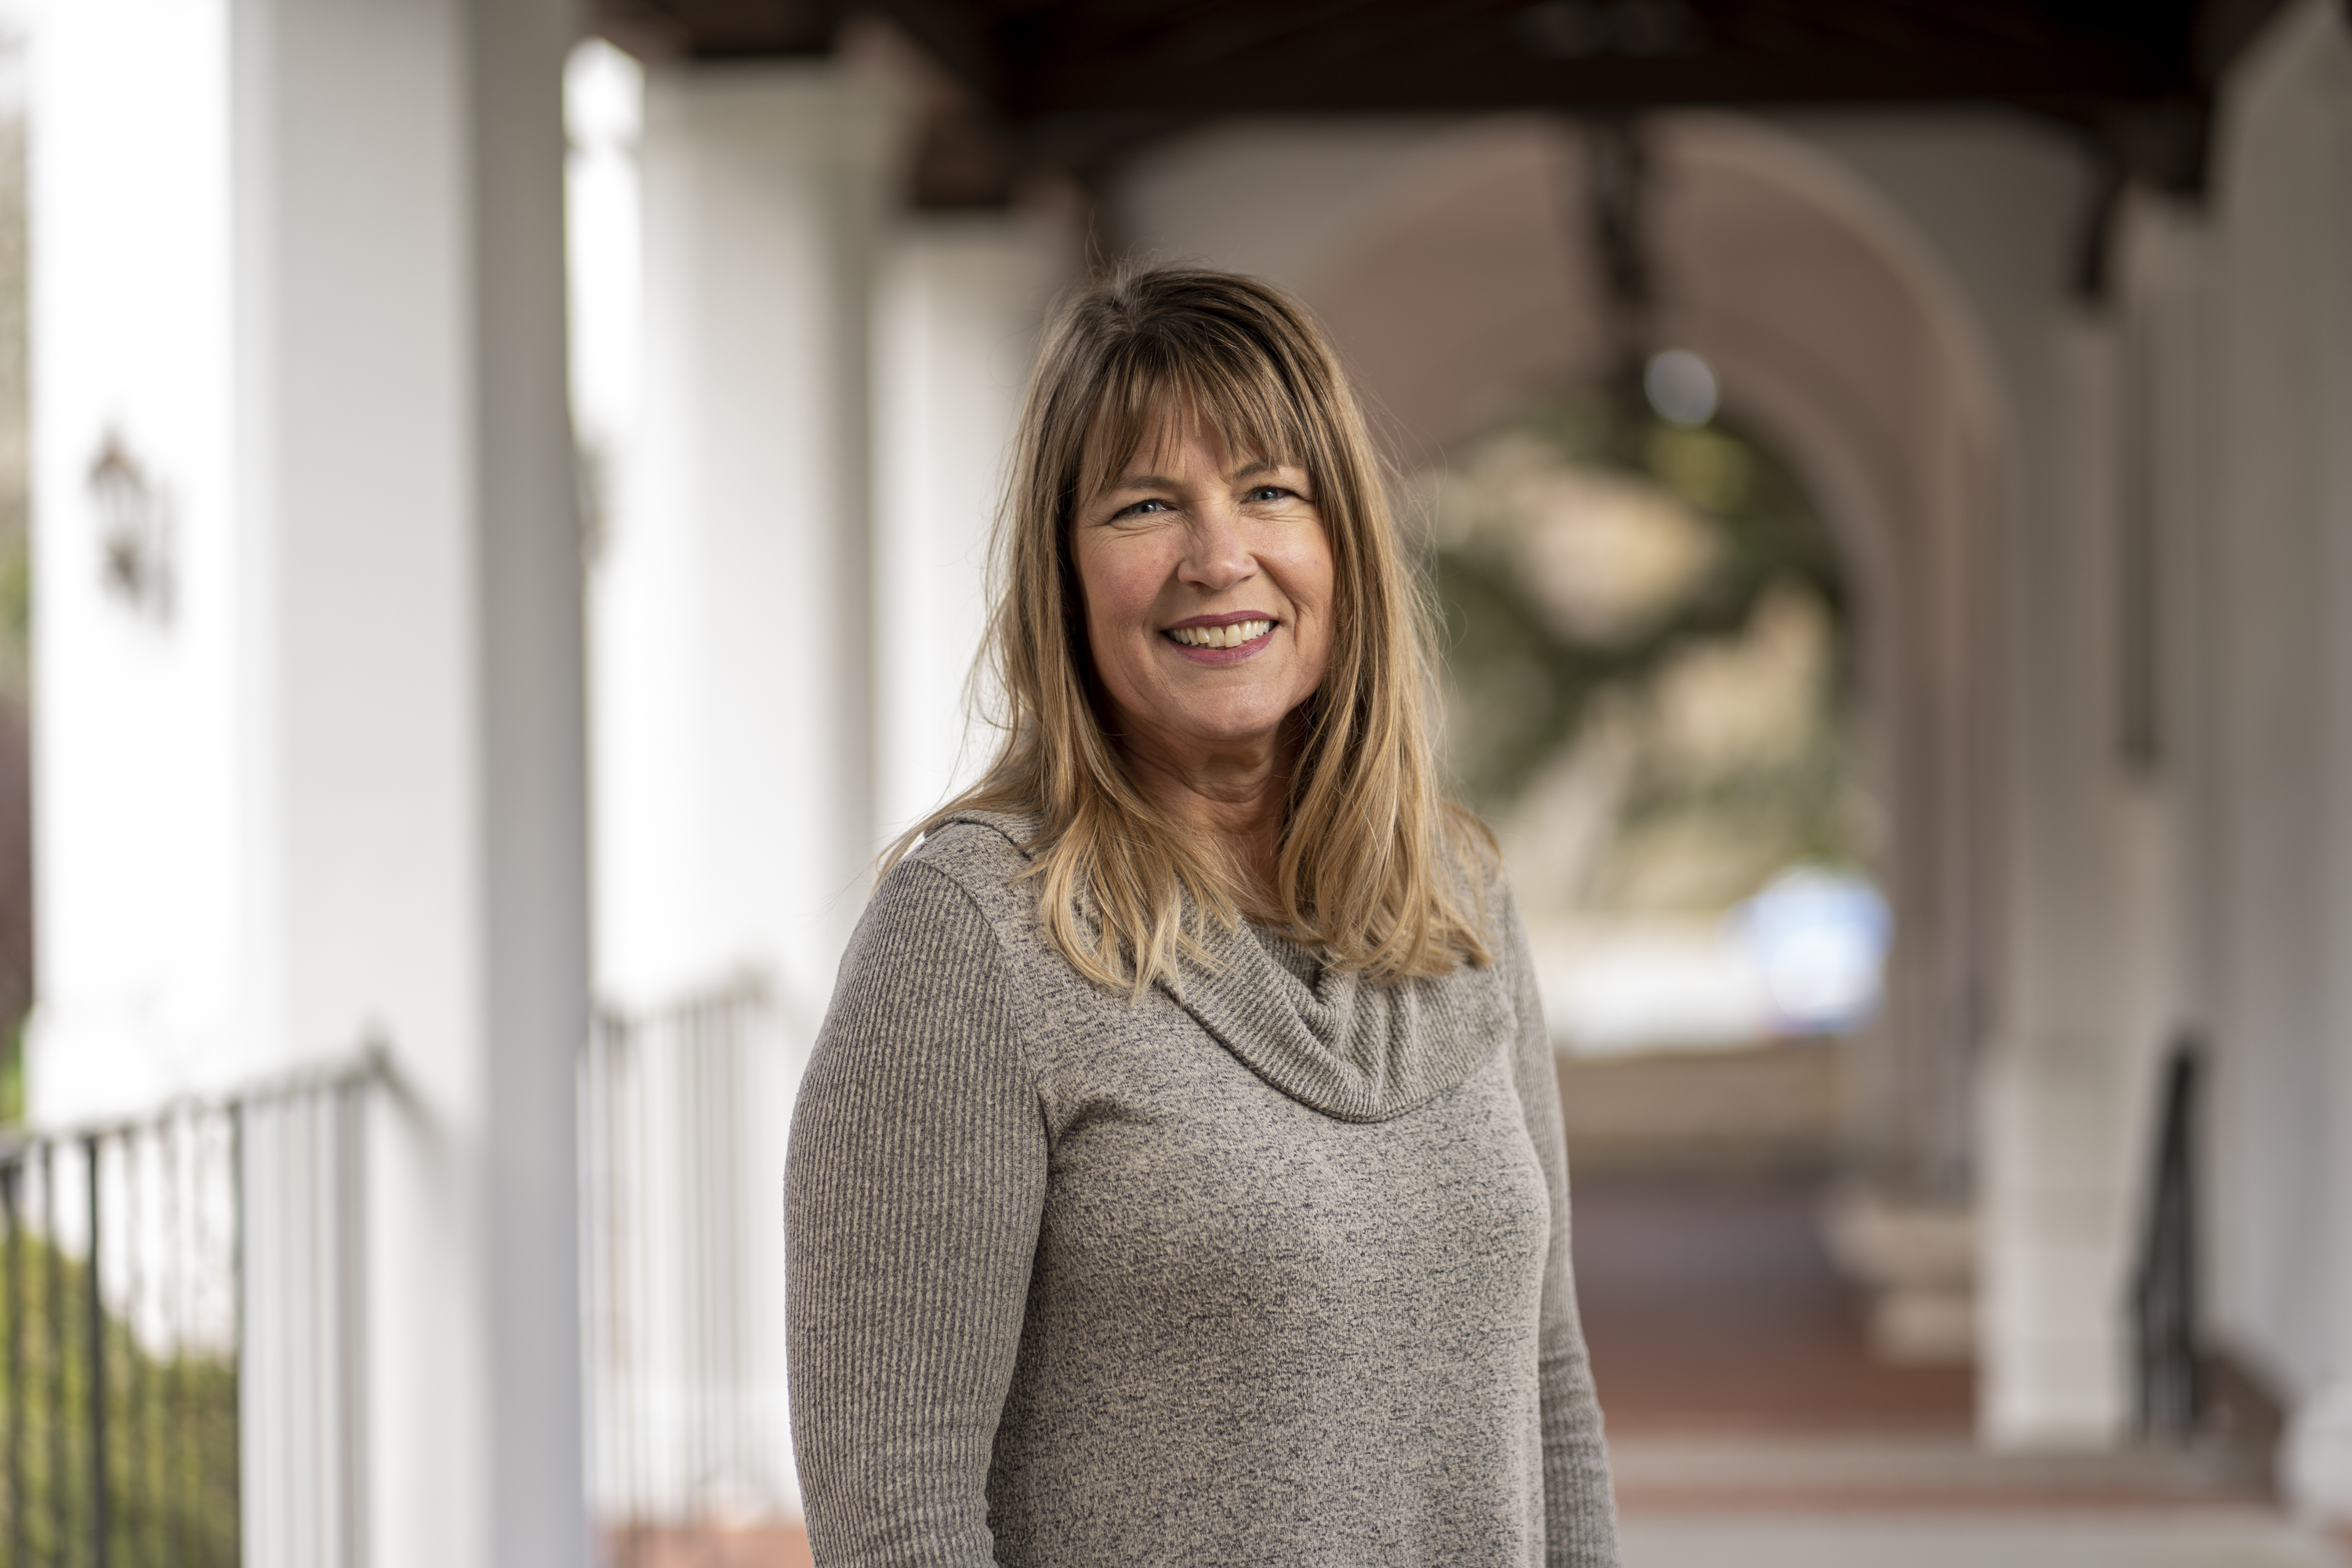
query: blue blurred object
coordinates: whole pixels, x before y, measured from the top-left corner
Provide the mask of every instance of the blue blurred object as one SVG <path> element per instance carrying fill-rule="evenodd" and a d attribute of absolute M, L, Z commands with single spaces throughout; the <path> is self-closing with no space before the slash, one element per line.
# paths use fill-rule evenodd
<path fill-rule="evenodd" d="M 1867 879 L 1855 873 L 1800 865 L 1786 871 L 1741 906 L 1733 918 L 1735 928 L 1760 969 L 1778 1029 L 1790 1034 L 1843 1033 L 1857 1027 L 1873 1016 L 1881 997 L 1883 964 L 1892 933 L 1892 919 L 1883 898 Z"/>
<path fill-rule="evenodd" d="M 1660 416 L 1676 425 L 1693 428 L 1707 424 L 1717 407 L 1719 394 L 1717 380 L 1711 367 L 1701 356 L 1682 349 L 1669 349 L 1652 357 L 1644 367 L 1643 386 L 1648 401 Z"/>

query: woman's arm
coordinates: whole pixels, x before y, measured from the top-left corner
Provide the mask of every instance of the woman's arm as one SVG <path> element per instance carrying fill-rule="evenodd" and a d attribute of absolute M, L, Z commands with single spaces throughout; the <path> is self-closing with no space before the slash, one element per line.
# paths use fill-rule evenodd
<path fill-rule="evenodd" d="M 1045 1190 L 1047 1151 L 1039 1103 L 1019 1045 L 1020 1018 L 993 933 L 966 894 L 939 869 L 910 860 L 886 879 L 852 942 L 797 1102 L 785 1181 L 792 1419 L 812 1552 L 822 1568 L 977 1568 L 995 1563 L 984 1491 L 991 1454 L 1017 1351 Z"/>
<path fill-rule="evenodd" d="M 1515 905 L 1505 896 L 1507 954 L 1519 1032 L 1516 1058 L 1517 1087 L 1535 1151 L 1545 1173 L 1554 1218 L 1541 1306 L 1539 1369 L 1548 1538 L 1546 1568 L 1614 1568 L 1618 1563 L 1615 1509 L 1599 1407 L 1580 1322 L 1572 1272 L 1567 1158 L 1554 1052 L 1543 1017 L 1528 945 Z"/>

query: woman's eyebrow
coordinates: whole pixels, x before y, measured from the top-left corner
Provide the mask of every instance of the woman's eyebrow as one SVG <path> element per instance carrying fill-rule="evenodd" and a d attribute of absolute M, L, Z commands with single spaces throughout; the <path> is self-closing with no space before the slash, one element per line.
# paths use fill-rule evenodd
<path fill-rule="evenodd" d="M 1121 477 L 1106 487 L 1108 491 L 1151 489 L 1178 489 L 1181 481 L 1171 477 L 1156 474 L 1129 474 Z M 1276 472 L 1286 465 L 1277 459 L 1256 459 L 1228 474 L 1228 482 L 1235 482 L 1257 474 Z"/>

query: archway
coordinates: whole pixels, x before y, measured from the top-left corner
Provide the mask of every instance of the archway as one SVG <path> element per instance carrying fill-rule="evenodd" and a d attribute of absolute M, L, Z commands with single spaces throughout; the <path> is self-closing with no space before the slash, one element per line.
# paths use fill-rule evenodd
<path fill-rule="evenodd" d="M 1791 455 L 1839 541 L 1855 589 L 1860 678 L 1873 784 L 1887 817 L 1881 870 L 1896 917 L 1885 1006 L 1863 1053 L 1861 1151 L 1874 1176 L 1898 1189 L 1957 1199 L 1967 1192 L 1972 1143 L 1970 1074 L 1991 979 L 1990 555 L 2003 465 L 1990 376 L 1952 289 L 1896 216 L 1796 136 L 1748 118 L 1691 113 L 1660 118 L 1647 131 L 1654 184 L 1647 239 L 1658 277 L 1656 339 L 1705 355 L 1721 378 L 1725 405 Z M 1595 380 L 1607 369 L 1600 286 L 1579 235 L 1585 163 L 1574 132 L 1551 121 L 1476 122 L 1444 136 L 1328 237 L 1297 280 L 1345 344 L 1403 463 L 1414 467 L 1548 387 Z"/>
<path fill-rule="evenodd" d="M 1715 367 L 1727 415 L 1787 458 L 1835 542 L 1854 615 L 1852 654 L 1869 790 L 1885 817 L 1873 870 L 1895 915 L 1884 1005 L 1840 1065 L 1850 1103 L 1838 1155 L 1911 1241 L 1926 1239 L 1965 1272 L 1975 1145 L 1975 1067 L 1996 975 L 1995 550 L 2010 463 L 1992 373 L 1957 289 L 1902 216 L 1794 131 L 1750 117 L 1685 112 L 1646 121 L 1645 245 L 1654 282 L 1651 345 L 1695 350 Z M 1154 154 L 1129 176 L 1120 216 L 1144 255 L 1193 256 L 1286 282 L 1320 312 L 1349 358 L 1402 471 L 1449 461 L 1548 395 L 1606 380 L 1619 351 L 1589 226 L 1585 133 L 1559 119 L 1527 116 L 1456 122 L 1229 123 Z M 1826 1271 L 1812 1198 L 1782 1184 L 1738 1215 L 1701 1216 L 1696 1252 L 1739 1234 L 1748 1256 L 1808 1254 L 1810 1301 L 1848 1289 Z M 1927 1324 L 1914 1344 L 1963 1352 L 1971 1342 L 1966 1277 L 1891 1278 L 1864 1264 L 1877 1283 L 1873 1337 L 1896 1323 Z M 1955 1368 L 1921 1402 L 1965 1426 L 1969 1382 Z M 1796 1371 L 1753 1387 L 1739 1401 L 1763 1414 L 1811 1374 Z M 1588 1239 L 1617 1223 L 1587 1181 L 1578 1219 Z M 1674 1310 L 1711 1292 L 1688 1278 L 1653 1292 L 1652 1306 Z M 1626 1213 L 1621 1232 L 1654 1237 L 1654 1213 Z M 1736 1372 L 1786 1357 L 1726 1352 Z M 1677 1333 L 1679 1344 L 1705 1343 L 1723 1324 Z"/>

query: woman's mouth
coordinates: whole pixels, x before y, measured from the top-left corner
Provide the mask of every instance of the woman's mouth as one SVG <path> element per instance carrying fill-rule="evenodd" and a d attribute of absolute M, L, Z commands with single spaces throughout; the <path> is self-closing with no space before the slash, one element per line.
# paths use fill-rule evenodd
<path fill-rule="evenodd" d="M 1243 620 L 1222 626 L 1207 625 L 1180 626 L 1169 629 L 1165 635 L 1181 646 L 1205 649 L 1234 649 L 1259 640 L 1271 633 L 1276 623 L 1268 618 Z"/>

